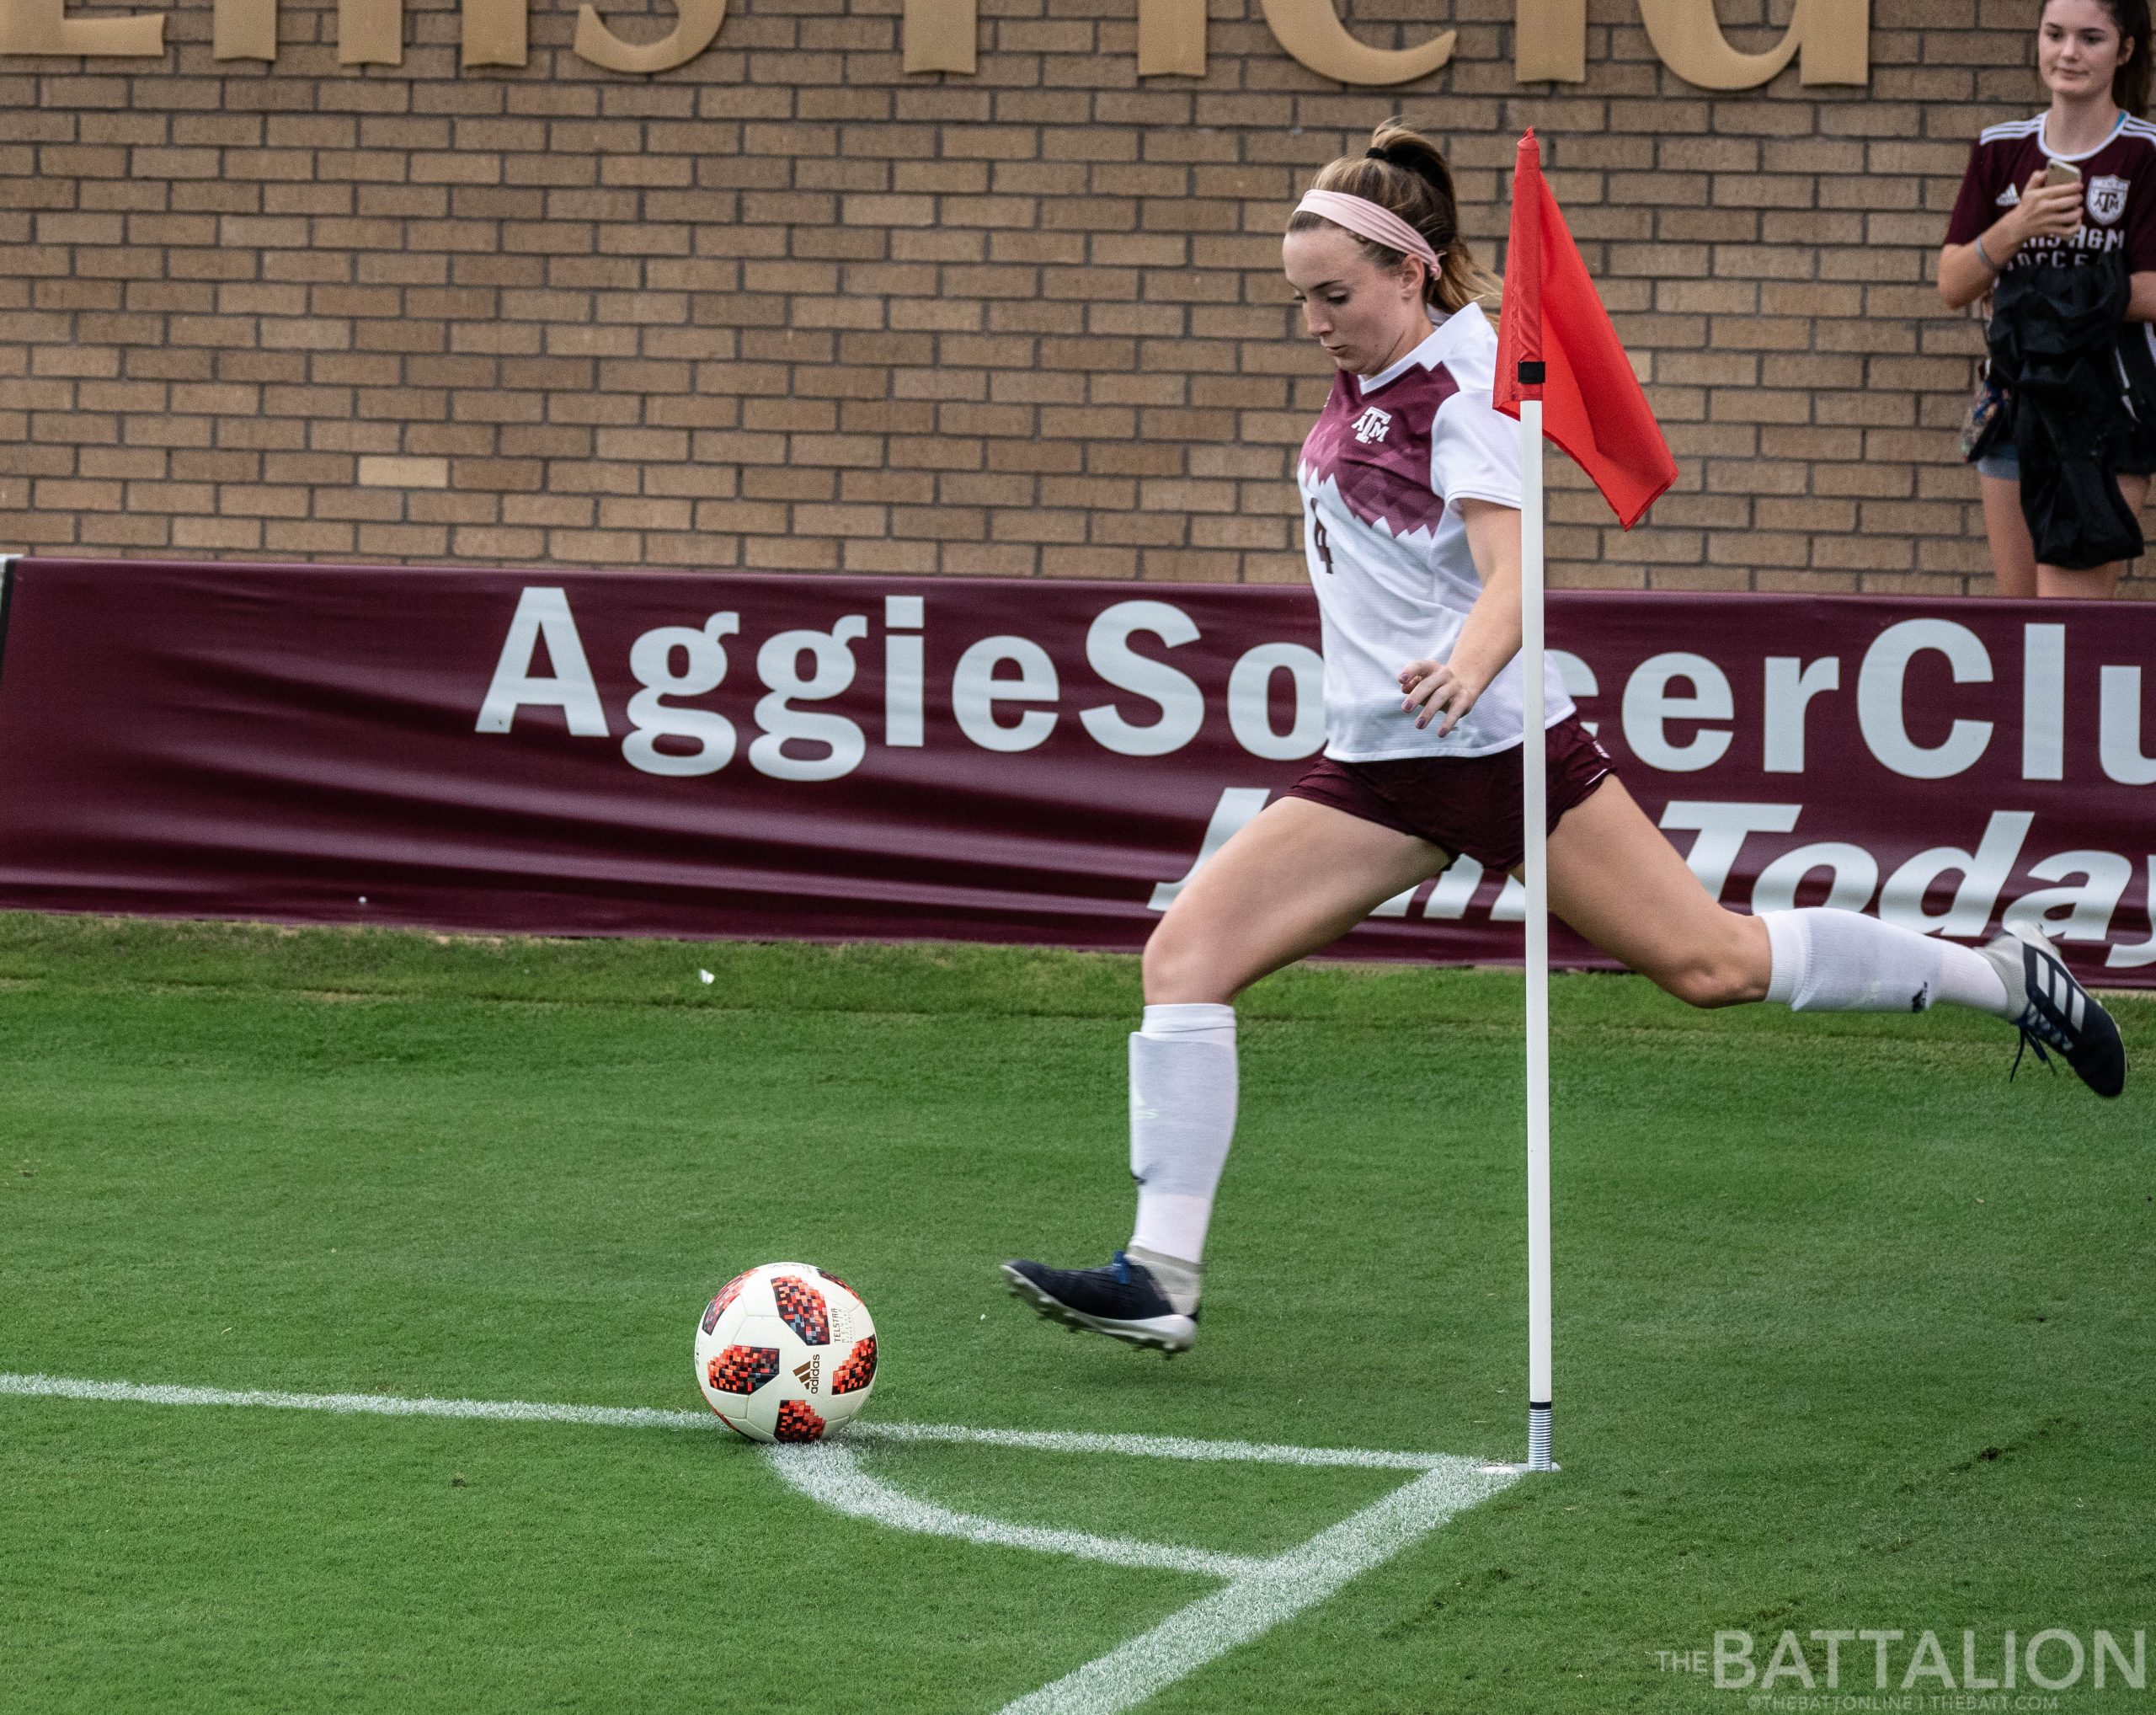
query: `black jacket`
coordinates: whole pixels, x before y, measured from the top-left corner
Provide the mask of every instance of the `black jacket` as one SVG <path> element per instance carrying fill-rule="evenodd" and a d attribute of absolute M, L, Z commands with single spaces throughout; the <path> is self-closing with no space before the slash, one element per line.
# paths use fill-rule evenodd
<path fill-rule="evenodd" d="M 2020 500 L 2038 563 L 2072 569 L 2088 569 L 2140 556 L 2145 547 L 2137 519 L 2120 495 L 2116 473 L 2132 465 L 2144 430 L 2136 418 L 2119 352 L 2119 336 L 2131 288 L 2122 253 L 2111 253 L 2080 265 L 2037 265 L 2009 270 L 1999 280 L 1988 336 L 1992 374 L 2014 397 L 2013 432 L 2020 467 Z"/>

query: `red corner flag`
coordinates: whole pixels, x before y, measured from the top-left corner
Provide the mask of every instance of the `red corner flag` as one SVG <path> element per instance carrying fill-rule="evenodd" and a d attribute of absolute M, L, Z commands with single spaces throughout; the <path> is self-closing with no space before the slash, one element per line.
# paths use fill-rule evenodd
<path fill-rule="evenodd" d="M 1494 387 L 1496 409 L 1517 419 L 1521 398 L 1536 397 L 1536 379 L 1544 403 L 1544 431 L 1591 478 L 1628 531 L 1676 478 L 1674 461 L 1542 173 L 1538 144 L 1530 129 L 1518 143 Z M 1543 365 L 1543 375 L 1524 383 L 1519 372 L 1523 363 Z"/>

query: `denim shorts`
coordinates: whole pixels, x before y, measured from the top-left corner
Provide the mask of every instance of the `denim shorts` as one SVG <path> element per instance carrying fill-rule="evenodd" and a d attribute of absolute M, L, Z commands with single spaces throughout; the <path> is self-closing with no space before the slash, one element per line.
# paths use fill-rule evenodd
<path fill-rule="evenodd" d="M 2019 482 L 2020 474 L 2017 447 L 2010 437 L 2001 437 L 2000 442 L 1974 462 L 1979 475 Z"/>

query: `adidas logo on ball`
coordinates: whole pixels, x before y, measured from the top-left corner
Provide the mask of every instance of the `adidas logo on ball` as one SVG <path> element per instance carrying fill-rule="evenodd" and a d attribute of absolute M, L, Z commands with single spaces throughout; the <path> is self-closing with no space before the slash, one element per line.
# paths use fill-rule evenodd
<path fill-rule="evenodd" d="M 820 1354 L 812 1356 L 804 1363 L 795 1367 L 793 1372 L 796 1378 L 811 1392 L 819 1391 L 820 1371 Z"/>

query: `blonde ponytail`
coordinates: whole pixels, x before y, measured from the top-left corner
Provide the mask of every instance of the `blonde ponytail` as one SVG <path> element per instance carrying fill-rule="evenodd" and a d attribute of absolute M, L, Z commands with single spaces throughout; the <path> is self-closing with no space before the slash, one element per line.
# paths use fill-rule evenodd
<path fill-rule="evenodd" d="M 1499 280 L 1476 262 L 1465 240 L 1459 235 L 1455 194 L 1449 169 L 1436 144 L 1394 118 L 1378 126 L 1365 155 L 1338 158 L 1320 170 L 1311 188 L 1358 196 L 1384 206 L 1417 229 L 1440 256 L 1439 271 L 1426 286 L 1426 300 L 1448 314 L 1480 302 L 1495 306 L 1502 289 Z M 1403 253 L 1366 239 L 1357 240 L 1381 268 L 1396 268 L 1404 259 Z M 1308 230 L 1323 222 L 1321 216 L 1299 211 L 1289 221 L 1289 232 Z"/>

